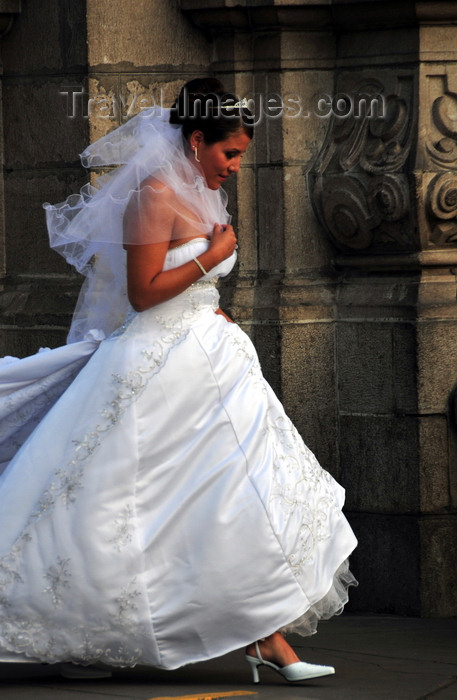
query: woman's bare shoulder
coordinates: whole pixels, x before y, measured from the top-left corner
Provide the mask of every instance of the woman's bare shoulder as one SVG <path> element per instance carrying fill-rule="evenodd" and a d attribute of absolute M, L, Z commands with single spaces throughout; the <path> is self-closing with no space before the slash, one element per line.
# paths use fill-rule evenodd
<path fill-rule="evenodd" d="M 159 179 L 153 176 L 149 176 L 143 180 L 140 186 L 140 192 L 148 197 L 155 198 L 159 195 L 167 202 L 172 201 L 176 196 L 171 187 Z"/>

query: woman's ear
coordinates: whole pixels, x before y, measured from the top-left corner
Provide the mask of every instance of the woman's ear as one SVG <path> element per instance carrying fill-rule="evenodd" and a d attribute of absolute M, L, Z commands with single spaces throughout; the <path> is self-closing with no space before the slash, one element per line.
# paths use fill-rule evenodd
<path fill-rule="evenodd" d="M 196 147 L 198 148 L 204 141 L 204 135 L 202 131 L 200 130 L 196 130 L 191 133 L 191 134 L 189 138 L 189 143 L 191 147 L 192 148 Z"/>

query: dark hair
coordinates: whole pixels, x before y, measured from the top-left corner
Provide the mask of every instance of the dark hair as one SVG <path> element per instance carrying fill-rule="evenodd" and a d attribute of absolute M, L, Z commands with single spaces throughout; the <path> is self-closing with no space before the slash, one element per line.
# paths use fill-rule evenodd
<path fill-rule="evenodd" d="M 170 123 L 182 126 L 183 135 L 187 139 L 196 129 L 203 132 L 205 143 L 210 145 L 228 138 L 233 134 L 241 129 L 251 138 L 253 134 L 253 124 L 254 120 L 251 113 L 247 107 L 241 106 L 240 100 L 233 94 L 227 93 L 222 83 L 214 78 L 199 78 L 190 81 L 184 85 L 170 112 Z"/>

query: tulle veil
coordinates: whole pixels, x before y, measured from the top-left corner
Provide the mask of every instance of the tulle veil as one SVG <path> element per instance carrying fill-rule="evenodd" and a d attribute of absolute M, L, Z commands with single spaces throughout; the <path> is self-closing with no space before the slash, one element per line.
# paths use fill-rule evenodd
<path fill-rule="evenodd" d="M 227 198 L 225 192 L 208 189 L 202 170 L 194 159 L 180 127 L 169 123 L 170 109 L 153 108 L 141 112 L 124 124 L 89 146 L 81 155 L 81 162 L 85 168 L 100 168 L 106 170 L 91 184 L 86 184 L 78 194 L 70 195 L 64 202 L 54 205 L 44 203 L 51 247 L 86 277 L 79 296 L 67 342 L 72 343 L 81 340 L 93 329 L 109 334 L 122 324 L 129 307 L 126 288 L 125 259 L 124 244 L 150 244 L 169 239 L 169 232 L 143 227 L 141 236 L 133 229 L 124 225 L 124 216 L 127 206 L 137 208 L 140 217 L 144 208 L 144 199 L 154 195 L 154 206 L 174 206 L 187 219 L 194 232 L 210 237 L 215 223 L 223 224 L 229 221 L 226 205 Z M 160 198 L 162 193 L 167 193 L 167 197 Z"/>

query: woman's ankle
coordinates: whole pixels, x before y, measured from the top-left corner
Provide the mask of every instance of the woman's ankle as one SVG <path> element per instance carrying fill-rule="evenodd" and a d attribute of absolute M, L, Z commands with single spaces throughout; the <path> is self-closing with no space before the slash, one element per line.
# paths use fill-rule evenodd
<path fill-rule="evenodd" d="M 300 661 L 292 648 L 284 638 L 280 632 L 276 632 L 258 641 L 260 655 L 262 659 L 276 664 L 281 667 Z M 246 654 L 254 657 L 258 656 L 255 642 L 249 645 L 246 649 Z"/>

